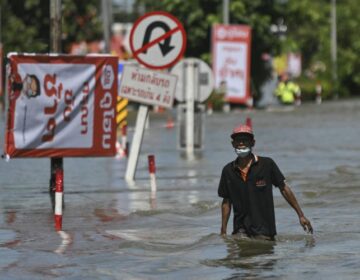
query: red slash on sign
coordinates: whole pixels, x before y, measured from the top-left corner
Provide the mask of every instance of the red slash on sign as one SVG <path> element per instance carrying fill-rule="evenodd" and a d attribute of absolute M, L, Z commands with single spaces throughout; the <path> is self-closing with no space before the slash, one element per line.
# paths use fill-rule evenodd
<path fill-rule="evenodd" d="M 167 68 L 175 64 L 182 56 L 185 50 L 186 42 L 186 35 L 183 26 L 175 17 L 168 13 L 164 12 L 152 12 L 146 14 L 138 19 L 135 23 L 130 35 L 130 45 L 134 58 L 147 67 L 154 69 L 162 69 Z"/>

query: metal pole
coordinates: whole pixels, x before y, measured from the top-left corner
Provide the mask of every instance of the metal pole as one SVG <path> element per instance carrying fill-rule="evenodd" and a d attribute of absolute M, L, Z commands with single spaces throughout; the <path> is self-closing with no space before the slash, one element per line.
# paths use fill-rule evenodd
<path fill-rule="evenodd" d="M 55 53 L 61 53 L 61 0 L 51 0 L 50 5 L 50 52 Z M 56 170 L 59 169 L 63 172 L 63 158 L 51 158 L 51 166 L 50 183 L 49 192 L 53 211 L 55 211 L 55 201 L 56 179 Z M 63 206 L 63 199 L 61 203 Z"/>
<path fill-rule="evenodd" d="M 229 24 L 229 0 L 223 0 L 223 23 L 225 24 Z"/>
<path fill-rule="evenodd" d="M 332 70 L 333 88 L 334 98 L 338 98 L 338 86 L 337 65 L 337 35 L 336 4 L 336 0 L 331 0 L 331 52 Z"/>
<path fill-rule="evenodd" d="M 102 6 L 102 16 L 103 26 L 104 40 L 105 50 L 104 48 L 105 53 L 109 53 L 110 51 L 110 26 L 109 5 L 109 1 L 111 4 L 111 1 L 106 0 L 102 0 L 101 4 Z"/>
<path fill-rule="evenodd" d="M 188 159 L 192 160 L 194 157 L 194 108 L 195 82 L 195 78 L 194 63 L 189 62 L 188 64 L 187 62 L 187 72 L 186 70 L 187 79 L 186 77 L 187 82 L 186 87 L 187 85 L 186 96 L 187 96 L 186 101 L 186 154 L 188 158 Z"/>
<path fill-rule="evenodd" d="M 231 0 L 223 0 L 223 24 L 228 25 L 230 23 L 229 8 L 229 1 Z M 225 101 L 223 105 L 223 111 L 227 113 L 230 111 L 230 105 L 229 103 Z M 227 95 L 227 86 L 225 89 L 225 98 Z"/>

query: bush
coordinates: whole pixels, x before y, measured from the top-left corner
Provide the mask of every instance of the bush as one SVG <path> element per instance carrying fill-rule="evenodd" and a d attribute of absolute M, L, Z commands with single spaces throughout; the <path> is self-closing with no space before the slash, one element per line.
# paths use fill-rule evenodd
<path fill-rule="evenodd" d="M 307 101 L 311 101 L 315 100 L 316 96 L 316 86 L 318 82 L 321 84 L 322 88 L 322 94 L 321 92 L 322 99 L 329 99 L 333 97 L 332 94 L 332 89 L 330 81 L 327 79 L 311 79 L 307 77 L 303 76 L 302 76 L 295 81 L 300 86 L 302 95 L 302 100 Z"/>

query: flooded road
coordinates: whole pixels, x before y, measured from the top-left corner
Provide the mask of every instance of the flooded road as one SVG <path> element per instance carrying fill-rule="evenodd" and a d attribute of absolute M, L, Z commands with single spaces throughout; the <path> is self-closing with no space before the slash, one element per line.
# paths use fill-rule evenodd
<path fill-rule="evenodd" d="M 358 279 L 360 272 L 360 140 L 360 99 L 325 103 L 320 105 L 306 104 L 292 111 L 276 108 L 267 110 L 235 111 L 228 114 L 218 113 L 206 117 L 205 148 L 202 154 L 193 161 L 187 161 L 176 148 L 176 129 L 164 129 L 167 116 L 150 118 L 150 128 L 146 131 L 134 185 L 128 185 L 123 179 L 126 167 L 126 159 L 104 158 L 77 159 L 73 158 L 64 159 L 66 209 L 63 218 L 63 232 L 55 232 L 48 191 L 50 168 L 50 159 L 13 159 L 8 162 L 0 160 L 0 279 L 254 279 Z M 223 166 L 235 158 L 229 135 L 233 127 L 251 116 L 256 140 L 255 153 L 274 158 L 296 195 L 305 214 L 311 221 L 315 231 L 314 236 L 304 233 L 294 212 L 281 196 L 278 190 L 274 189 L 275 208 L 278 236 L 275 242 L 236 239 L 230 235 L 224 238 L 220 236 L 220 198 L 216 197 L 219 178 Z M 147 161 L 148 154 L 156 155 L 157 177 L 157 196 L 151 195 Z M 0 124 L 2 145 L 4 122 L 3 115 Z M 232 231 L 232 220 L 227 231 Z"/>

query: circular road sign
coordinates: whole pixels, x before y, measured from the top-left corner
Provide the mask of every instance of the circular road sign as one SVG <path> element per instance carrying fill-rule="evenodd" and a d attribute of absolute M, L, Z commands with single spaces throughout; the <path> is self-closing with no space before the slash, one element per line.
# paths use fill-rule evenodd
<path fill-rule="evenodd" d="M 180 21 L 172 15 L 166 12 L 160 11 L 147 13 L 136 20 L 130 34 L 130 47 L 134 57 L 140 63 L 151 69 L 163 69 L 168 68 L 175 64 L 182 56 L 185 50 L 186 44 L 186 33 Z"/>
<path fill-rule="evenodd" d="M 213 73 L 211 69 L 208 64 L 201 60 L 197 58 L 188 58 L 182 60 L 171 69 L 171 74 L 178 76 L 178 80 L 175 93 L 175 98 L 180 102 L 186 101 L 186 82 L 187 84 L 186 77 L 186 68 L 191 66 L 195 68 L 195 76 L 197 72 L 198 74 L 197 78 L 198 82 L 197 87 L 198 91 L 195 95 L 194 99 L 200 102 L 204 102 L 210 95 L 214 88 L 214 82 Z"/>

